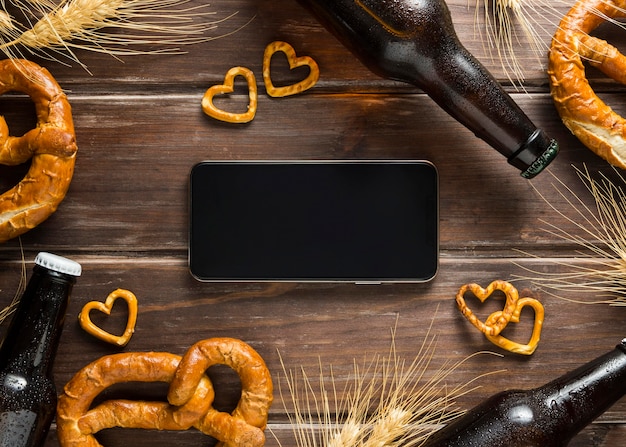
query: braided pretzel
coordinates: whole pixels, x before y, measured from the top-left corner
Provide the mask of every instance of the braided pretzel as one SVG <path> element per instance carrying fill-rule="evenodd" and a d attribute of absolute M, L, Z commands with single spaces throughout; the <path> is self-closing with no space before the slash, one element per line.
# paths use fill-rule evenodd
<path fill-rule="evenodd" d="M 46 219 L 55 211 L 67 192 L 73 173 L 77 149 L 70 106 L 65 95 L 57 83 L 47 70 L 32 62 L 24 60 L 1 60 L 0 65 L 0 94 L 10 91 L 18 91 L 28 94 L 35 104 L 37 119 L 37 126 L 20 137 L 9 136 L 8 126 L 4 118 L 0 117 L 0 164 L 15 165 L 24 163 L 32 158 L 28 173 L 17 185 L 0 196 L 0 243 L 16 237 L 35 227 Z"/>
<path fill-rule="evenodd" d="M 588 35 L 607 18 L 626 17 L 626 0 L 579 0 L 562 20 L 553 38 L 549 58 L 549 71 L 552 97 L 563 122 L 578 139 L 595 153 L 617 167 L 626 169 L 626 121 L 606 104 L 598 98 L 585 77 L 584 60 L 618 82 L 626 83 L 626 58 L 614 47 L 607 42 Z"/>
<path fill-rule="evenodd" d="M 183 357 L 168 353 L 123 353 L 102 357 L 79 371 L 66 385 L 58 403 L 57 414 L 58 437 L 61 447 L 92 447 L 101 446 L 93 435 L 101 430 L 114 427 L 168 430 L 184 430 L 194 427 L 202 432 L 219 440 L 226 446 L 239 446 L 261 447 L 265 441 L 264 430 L 273 396 L 273 388 L 270 374 L 262 358 L 248 345 L 238 340 L 227 338 L 215 338 L 201 341 L 192 346 Z M 157 402 L 118 400 L 108 400 L 90 410 L 91 403 L 103 390 L 117 383 L 133 381 L 170 383 L 168 402 Z M 218 364 L 223 364 L 232 367 L 241 378 L 242 396 L 236 409 L 230 414 L 217 411 L 212 406 L 214 391 L 211 381 L 205 374 L 206 368 Z"/>

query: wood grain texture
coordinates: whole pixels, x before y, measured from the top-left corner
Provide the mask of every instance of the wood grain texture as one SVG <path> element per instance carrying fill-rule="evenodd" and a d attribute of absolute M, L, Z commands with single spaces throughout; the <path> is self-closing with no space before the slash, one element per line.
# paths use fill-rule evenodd
<path fill-rule="evenodd" d="M 214 33 L 225 37 L 187 48 L 188 54 L 125 57 L 120 61 L 105 55 L 77 52 L 89 70 L 38 59 L 67 91 L 73 110 L 79 149 L 75 175 L 67 197 L 52 217 L 20 239 L 28 264 L 41 249 L 72 257 L 83 264 L 83 275 L 75 286 L 55 367 L 55 378 L 60 389 L 78 369 L 100 356 L 119 351 L 92 338 L 78 327 L 77 316 L 85 302 L 105 298 L 114 288 L 129 288 L 139 299 L 138 325 L 126 351 L 168 351 L 180 355 L 197 340 L 218 336 L 236 337 L 250 343 L 266 360 L 278 386 L 283 380 L 282 360 L 289 371 L 303 368 L 315 377 L 320 364 L 332 366 L 338 390 L 349 381 L 354 362 L 389 351 L 393 327 L 398 354 L 411 361 L 429 330 L 438 337 L 432 368 L 493 347 L 461 317 L 453 301 L 458 288 L 469 281 L 483 284 L 524 274 L 522 266 L 542 272 L 565 272 L 563 261 L 582 265 L 576 246 L 547 232 L 545 221 L 576 233 L 577 212 L 558 191 L 560 181 L 593 207 L 593 201 L 572 167 L 587 167 L 593 173 L 603 173 L 619 183 L 619 175 L 578 142 L 562 124 L 552 104 L 542 62 L 534 69 L 527 46 L 521 44 L 517 50 L 528 66 L 527 93 L 514 89 L 496 60 L 491 59 L 474 26 L 474 4 L 465 0 L 447 0 L 461 41 L 499 79 L 530 118 L 560 142 L 561 152 L 549 171 L 528 182 L 498 154 L 445 113 L 417 88 L 382 79 L 367 70 L 295 0 L 215 0 L 210 5 L 220 19 L 238 13 L 218 26 Z M 441 265 L 437 277 L 427 284 L 363 286 L 341 284 L 269 283 L 206 284 L 195 281 L 187 270 L 188 173 L 195 163 L 209 159 L 428 159 L 436 165 L 440 174 Z M 552 296 L 529 281 L 520 281 L 517 287 L 545 303 L 545 326 L 537 352 L 527 359 L 506 353 L 474 357 L 448 378 L 451 386 L 493 370 L 507 370 L 476 382 L 481 387 L 458 400 L 460 406 L 467 409 L 500 390 L 538 386 L 613 348 L 625 335 L 626 308 L 571 303 Z M 272 99 L 265 94 L 261 78 L 263 48 L 273 40 L 284 40 L 317 61 L 321 71 L 320 83 L 303 95 Z M 225 71 L 239 64 L 255 71 L 260 93 L 257 117 L 247 125 L 226 125 L 203 115 L 199 105 L 204 92 L 210 86 L 222 82 Z M 98 435 L 103 446 L 209 446 L 212 441 L 195 431 L 166 433 L 112 429 Z M 576 437 L 571 446 L 621 447 L 626 433 L 626 400 L 622 400 Z M 19 240 L 0 245 L 0 306 L 9 302 L 18 284 L 21 260 Z M 278 387 L 271 412 L 267 446 L 296 447 L 286 413 L 294 410 L 289 400 L 283 404 Z M 22 95 L 0 96 L 0 109 L 14 134 L 28 130 L 34 123 L 32 104 Z M 228 370 L 210 371 L 218 390 L 215 406 L 232 409 L 238 398 L 238 381 Z M 105 397 L 164 399 L 165 386 L 131 385 L 110 390 Z M 626 112 L 625 90 L 592 71 L 588 74 L 608 102 Z M 93 318 L 112 331 L 124 329 L 123 304 L 109 319 Z M 0 186 L 7 189 L 25 171 L 2 166 Z M 617 43 L 626 41 L 623 32 L 603 28 L 599 33 Z M 228 106 L 245 107 L 246 92 L 236 92 Z M 509 336 L 525 339 L 531 327 L 522 323 Z M 548 30 L 554 28 L 553 17 L 538 17 Z M 567 12 L 567 2 L 557 1 L 555 15 Z M 54 426 L 45 446 L 58 446 Z"/>

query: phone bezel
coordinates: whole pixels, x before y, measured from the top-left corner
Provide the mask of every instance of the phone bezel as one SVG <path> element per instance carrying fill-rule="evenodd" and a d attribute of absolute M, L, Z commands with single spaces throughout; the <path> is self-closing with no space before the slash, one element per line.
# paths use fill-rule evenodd
<path fill-rule="evenodd" d="M 189 222 L 188 265 L 190 273 L 197 281 L 209 283 L 282 282 L 323 283 L 383 284 L 414 283 L 423 283 L 428 282 L 435 278 L 438 272 L 439 265 L 439 174 L 434 164 L 427 160 L 418 159 L 414 160 L 378 160 L 299 160 L 206 160 L 195 164 L 192 168 L 189 175 Z M 416 164 L 425 166 L 433 170 L 434 178 L 435 209 L 432 211 L 435 217 L 434 228 L 436 236 L 435 256 L 432 262 L 433 270 L 429 275 L 422 277 L 405 278 L 401 277 L 395 278 L 333 278 L 303 277 L 293 278 L 271 277 L 211 277 L 200 275 L 194 270 L 192 262 L 192 248 L 193 208 L 193 201 L 192 178 L 197 169 L 204 164 L 218 165 L 222 164 L 241 165 L 247 164 L 262 165 L 282 165 L 289 164 L 300 165 L 305 164 L 309 165 L 348 164 L 368 164 L 372 165 L 383 164 Z"/>

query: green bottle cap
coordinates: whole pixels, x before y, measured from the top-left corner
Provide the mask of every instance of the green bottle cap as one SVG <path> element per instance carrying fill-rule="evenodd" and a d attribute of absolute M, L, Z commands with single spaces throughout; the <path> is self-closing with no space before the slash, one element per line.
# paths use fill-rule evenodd
<path fill-rule="evenodd" d="M 542 129 L 536 129 L 527 140 L 513 155 L 508 158 L 510 164 L 520 169 L 522 177 L 529 179 L 533 178 L 552 162 L 557 155 L 559 150 L 558 142 L 551 138 Z"/>
<path fill-rule="evenodd" d="M 535 176 L 551 163 L 558 153 L 559 149 L 558 142 L 555 140 L 551 140 L 551 142 L 544 152 L 523 172 L 521 173 L 522 177 L 529 179 L 533 178 Z"/>

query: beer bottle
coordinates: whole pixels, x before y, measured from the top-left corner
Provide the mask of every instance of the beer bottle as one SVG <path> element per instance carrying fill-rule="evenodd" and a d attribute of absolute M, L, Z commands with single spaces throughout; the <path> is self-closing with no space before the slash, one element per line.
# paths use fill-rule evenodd
<path fill-rule="evenodd" d="M 412 84 L 422 89 L 444 110 L 507 158 L 509 163 L 519 169 L 523 177 L 532 178 L 551 162 L 558 152 L 558 144 L 542 130 L 537 128 L 495 79 L 459 41 L 453 26 L 450 14 L 444 0 L 299 0 L 328 28 L 372 71 L 380 76 Z"/>
<path fill-rule="evenodd" d="M 39 253 L 36 258 L 32 274 L 11 321 L 0 349 L 0 447 L 30 447 L 43 445 L 56 410 L 57 394 L 52 375 L 52 366 L 61 334 L 63 322 L 72 287 L 81 272 L 81 265 L 65 258 L 48 253 Z"/>
<path fill-rule="evenodd" d="M 626 338 L 614 350 L 543 386 L 529 391 L 515 390 L 502 392 L 491 397 L 431 436 L 423 447 L 468 447 L 472 446 L 507 447 L 565 447 L 576 434 L 606 410 L 626 393 Z"/>

